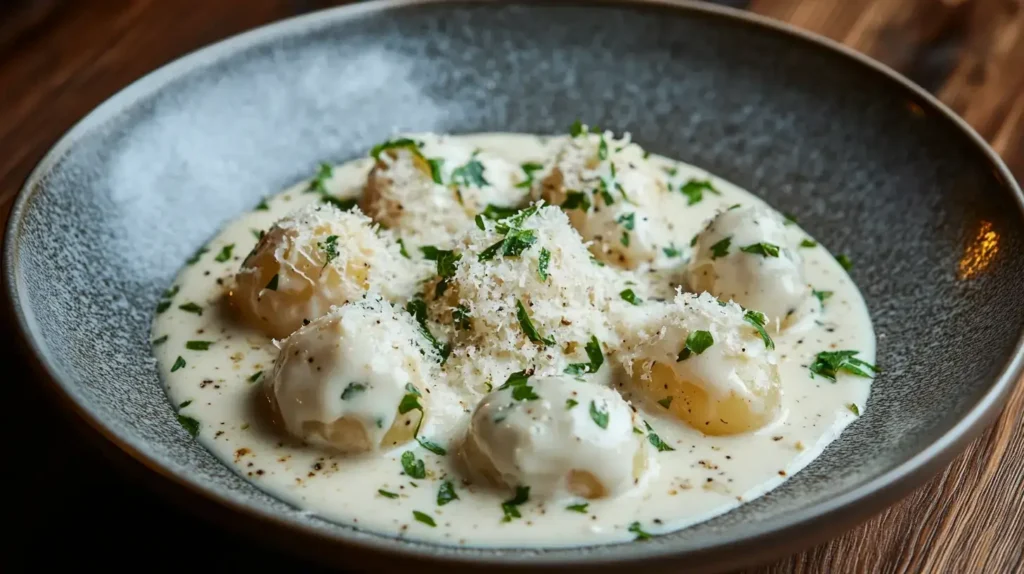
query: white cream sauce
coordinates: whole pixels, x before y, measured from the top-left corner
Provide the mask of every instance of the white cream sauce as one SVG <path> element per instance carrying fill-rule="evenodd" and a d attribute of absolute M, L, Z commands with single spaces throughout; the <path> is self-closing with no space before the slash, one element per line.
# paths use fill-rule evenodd
<path fill-rule="evenodd" d="M 229 224 L 205 248 L 197 261 L 182 268 L 153 323 L 154 351 L 168 394 L 185 424 L 198 423 L 198 440 L 242 476 L 270 494 L 324 518 L 382 534 L 447 544 L 498 547 L 543 547 L 585 545 L 634 539 L 628 526 L 635 523 L 651 535 L 680 529 L 723 513 L 774 488 L 815 459 L 864 408 L 872 380 L 840 373 L 836 383 L 811 375 L 808 366 L 819 351 L 854 349 L 865 362 L 874 363 L 875 338 L 863 298 L 845 271 L 824 247 L 802 248 L 806 278 L 815 289 L 833 291 L 816 323 L 774 334 L 784 392 L 782 414 L 774 423 L 753 433 L 730 436 L 706 436 L 662 412 L 637 404 L 642 415 L 674 451 L 656 453 L 657 471 L 637 488 L 615 499 L 590 501 L 584 513 L 565 509 L 572 501 L 546 504 L 532 500 L 518 507 L 523 518 L 504 522 L 501 503 L 511 497 L 509 493 L 462 482 L 454 453 L 471 414 L 458 409 L 439 409 L 420 433 L 448 449 L 448 456 L 435 455 L 413 442 L 378 455 L 344 456 L 297 442 L 270 426 L 261 380 L 271 373 L 277 351 L 269 337 L 236 321 L 225 303 L 225 288 L 262 231 L 296 208 L 319 199 L 304 182 L 266 201 L 268 209 L 251 211 Z M 722 195 L 706 193 L 700 203 L 682 208 L 675 216 L 675 245 L 686 245 L 712 215 L 737 203 L 764 205 L 757 197 L 698 168 L 654 155 L 648 160 L 676 174 L 666 177 L 675 189 L 690 178 L 710 179 Z M 517 162 L 545 162 L 558 139 L 516 134 L 481 134 L 454 138 Z M 340 198 L 358 196 L 373 162 L 367 157 L 336 167 L 326 189 Z M 400 456 L 409 449 L 426 463 L 427 479 L 413 480 L 403 474 Z M 453 481 L 458 499 L 439 507 L 436 496 L 443 481 Z M 794 246 L 809 237 L 795 224 L 785 227 Z M 187 341 L 212 341 L 208 350 L 186 349 Z M 435 522 L 434 528 L 414 518 L 413 511 L 424 513 Z M 381 495 L 380 490 L 397 494 L 397 499 Z"/>

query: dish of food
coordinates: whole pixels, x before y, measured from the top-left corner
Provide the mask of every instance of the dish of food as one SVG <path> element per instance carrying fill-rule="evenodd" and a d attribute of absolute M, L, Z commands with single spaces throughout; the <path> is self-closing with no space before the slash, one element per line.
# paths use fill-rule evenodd
<path fill-rule="evenodd" d="M 456 544 L 490 546 L 568 546 L 644 538 L 707 519 L 763 494 L 808 464 L 862 412 L 874 372 L 874 335 L 862 297 L 845 272 L 846 256 L 834 257 L 795 224 L 751 194 L 694 167 L 647 153 L 629 138 L 575 124 L 568 136 L 411 134 L 387 140 L 363 158 L 339 166 L 321 165 L 315 178 L 262 202 L 194 254 L 157 306 L 152 345 L 180 422 L 237 472 L 273 494 L 317 515 L 385 534 Z"/>
<path fill-rule="evenodd" d="M 275 24 L 189 55 L 128 87 L 83 119 L 42 160 L 13 207 L 5 244 L 4 277 L 14 316 L 53 393 L 150 480 L 226 526 L 333 565 L 447 571 L 480 567 L 606 567 L 704 571 L 734 569 L 812 545 L 863 520 L 930 476 L 994 417 L 1022 365 L 1024 215 L 1020 190 L 994 153 L 940 103 L 892 72 L 821 40 L 733 10 L 669 2 L 525 3 L 363 2 Z M 742 363 L 755 385 L 745 412 L 714 404 L 704 389 L 721 389 L 723 366 Z M 573 141 L 599 154 L 596 167 L 551 169 Z M 579 437 L 580 447 L 523 433 L 533 415 L 551 437 Z M 603 128 L 575 138 L 566 129 L 578 118 Z M 400 194 L 415 189 L 439 200 L 434 210 Z M 399 158 L 416 185 L 388 171 Z M 652 198 L 629 190 L 654 180 Z M 316 289 L 301 289 L 302 276 L 317 278 Z"/>

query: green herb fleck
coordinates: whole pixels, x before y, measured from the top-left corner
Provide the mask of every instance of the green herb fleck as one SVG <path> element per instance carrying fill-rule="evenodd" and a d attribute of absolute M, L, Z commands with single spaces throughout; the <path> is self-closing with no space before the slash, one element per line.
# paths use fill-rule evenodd
<path fill-rule="evenodd" d="M 574 504 L 566 506 L 566 510 L 586 514 L 588 510 L 589 503 L 577 503 L 579 504 Z"/>
<path fill-rule="evenodd" d="M 400 254 L 407 259 L 411 258 L 408 252 L 403 239 L 398 237 L 397 242 L 400 249 Z"/>
<path fill-rule="evenodd" d="M 860 416 L 860 410 L 858 406 L 854 403 L 851 403 L 847 405 L 848 410 L 857 416 Z"/>
<path fill-rule="evenodd" d="M 414 155 L 422 157 L 418 143 L 413 140 L 406 138 L 400 138 L 402 139 L 390 140 L 382 143 L 375 146 L 371 149 L 370 156 L 379 161 L 382 152 L 394 149 L 409 149 Z"/>
<path fill-rule="evenodd" d="M 663 441 L 658 434 L 657 435 L 650 424 L 645 421 L 643 422 L 647 430 L 647 434 L 648 442 L 658 450 L 659 452 L 674 451 L 675 449 Z"/>
<path fill-rule="evenodd" d="M 836 261 L 842 266 L 844 270 L 849 271 L 853 268 L 853 263 L 849 257 L 844 254 L 840 254 L 835 257 Z"/>
<path fill-rule="evenodd" d="M 673 399 L 672 395 L 664 398 L 657 401 L 657 403 L 661 406 L 666 409 L 670 408 Z"/>
<path fill-rule="evenodd" d="M 731 236 L 723 239 L 717 242 L 711 246 L 711 259 L 714 260 L 727 255 L 731 242 Z"/>
<path fill-rule="evenodd" d="M 712 335 L 709 331 L 701 330 L 696 330 L 689 334 L 684 347 L 680 352 L 677 358 L 677 363 L 687 359 L 693 354 L 701 354 L 714 344 L 714 340 Z"/>
<path fill-rule="evenodd" d="M 214 343 L 211 341 L 191 340 L 186 342 L 185 346 L 187 350 L 204 351 L 209 350 L 210 346 Z"/>
<path fill-rule="evenodd" d="M 603 134 L 600 137 L 598 149 L 598 156 L 600 160 L 605 160 L 608 156 L 608 146 Z"/>
<path fill-rule="evenodd" d="M 623 227 L 628 230 L 634 230 L 635 226 L 635 213 L 631 212 L 626 214 L 620 215 L 616 220 L 617 223 Z"/>
<path fill-rule="evenodd" d="M 574 138 L 584 134 L 588 133 L 587 129 L 578 119 L 570 126 L 570 135 Z"/>
<path fill-rule="evenodd" d="M 488 204 L 485 209 L 480 215 L 488 219 L 496 221 L 506 219 L 515 215 L 518 211 L 517 208 L 500 206 L 492 204 Z"/>
<path fill-rule="evenodd" d="M 320 163 L 316 175 L 310 182 L 305 192 L 314 192 L 323 194 L 327 193 L 325 182 L 333 176 L 333 171 L 331 165 L 326 163 Z"/>
<path fill-rule="evenodd" d="M 178 405 L 179 410 L 187 407 L 194 401 L 190 400 L 185 400 L 187 401 L 184 401 Z"/>
<path fill-rule="evenodd" d="M 623 246 L 628 247 L 630 244 L 630 236 L 628 231 L 623 231 L 621 237 L 620 236 L 620 241 Z"/>
<path fill-rule="evenodd" d="M 677 257 L 681 255 L 681 251 L 674 246 L 674 244 L 671 244 L 667 247 L 663 248 L 663 253 L 664 251 L 665 256 L 670 258 Z"/>
<path fill-rule="evenodd" d="M 417 437 L 416 439 L 419 444 L 424 448 L 429 451 L 440 456 L 443 456 L 447 454 L 446 449 L 440 445 L 428 439 Z"/>
<path fill-rule="evenodd" d="M 556 344 L 553 336 L 544 337 L 539 334 L 532 322 L 523 303 L 518 299 L 516 299 L 517 311 L 516 315 L 521 327 L 528 338 L 532 342 L 542 344 L 548 346 Z"/>
<path fill-rule="evenodd" d="M 264 371 L 260 370 L 251 375 L 247 379 L 249 383 L 254 383 L 258 381 Z"/>
<path fill-rule="evenodd" d="M 223 246 L 219 253 L 215 256 L 215 261 L 220 262 L 226 262 L 231 259 L 234 246 L 234 244 L 230 244 Z"/>
<path fill-rule="evenodd" d="M 156 346 L 160 345 L 164 343 L 168 340 L 168 335 L 164 335 L 150 342 L 152 346 Z"/>
<path fill-rule="evenodd" d="M 456 330 L 471 330 L 471 317 L 470 310 L 464 305 L 461 304 L 452 310 L 453 322 Z"/>
<path fill-rule="evenodd" d="M 155 310 L 158 315 L 166 311 L 170 306 L 172 301 L 166 300 L 158 302 Z"/>
<path fill-rule="evenodd" d="M 518 256 L 536 242 L 536 236 L 534 231 L 529 229 L 516 229 L 510 231 L 503 239 L 492 245 L 480 253 L 478 257 L 478 261 L 488 261 L 492 259 L 500 253 L 504 256 Z"/>
<path fill-rule="evenodd" d="M 817 298 L 823 307 L 826 300 L 834 294 L 833 291 L 829 291 L 821 290 L 822 291 L 812 289 L 813 296 Z"/>
<path fill-rule="evenodd" d="M 193 418 L 183 415 L 177 415 L 177 420 L 186 431 L 194 438 L 199 434 L 200 428 L 200 422 Z"/>
<path fill-rule="evenodd" d="M 450 481 L 444 481 L 439 488 L 437 495 L 437 506 L 443 506 L 455 500 L 460 499 L 454 489 L 453 483 Z"/>
<path fill-rule="evenodd" d="M 690 246 L 691 248 L 696 246 L 699 237 L 699 233 L 693 236 L 690 242 Z"/>
<path fill-rule="evenodd" d="M 265 230 L 250 229 L 250 230 L 252 234 L 258 241 L 262 239 L 265 234 Z"/>
<path fill-rule="evenodd" d="M 818 243 L 813 240 L 805 238 L 801 241 L 800 246 L 802 248 L 812 248 L 817 247 Z"/>
<path fill-rule="evenodd" d="M 347 211 L 358 205 L 358 200 L 353 198 L 346 199 L 342 199 L 326 194 L 322 194 L 320 197 L 320 202 L 330 204 L 342 211 Z"/>
<path fill-rule="evenodd" d="M 348 400 L 367 390 L 367 385 L 363 383 L 351 382 L 346 386 L 341 395 L 341 400 Z"/>
<path fill-rule="evenodd" d="M 600 342 L 594 335 L 585 346 L 585 351 L 589 360 L 589 363 L 577 363 L 571 364 L 563 371 L 568 374 L 578 375 L 586 373 L 595 373 L 600 369 L 604 362 L 604 358 Z"/>
<path fill-rule="evenodd" d="M 711 184 L 710 180 L 703 180 L 691 179 L 680 186 L 679 190 L 687 199 L 687 205 L 693 205 L 703 200 L 705 191 L 720 195 L 720 192 Z"/>
<path fill-rule="evenodd" d="M 628 527 L 628 531 L 636 535 L 635 540 L 638 541 L 645 541 L 650 539 L 652 535 L 644 531 L 641 527 L 640 522 L 632 522 Z"/>
<path fill-rule="evenodd" d="M 596 402 L 592 400 L 590 403 L 589 411 L 591 419 L 602 429 L 607 429 L 609 420 L 609 413 L 605 405 L 598 406 Z"/>
<path fill-rule="evenodd" d="M 744 320 L 753 326 L 761 337 L 767 349 L 774 349 L 775 347 L 774 343 L 765 329 L 766 319 L 764 314 L 757 311 L 747 310 L 744 316 Z"/>
<path fill-rule="evenodd" d="M 518 486 L 512 499 L 503 502 L 501 505 L 504 515 L 502 522 L 511 522 L 511 520 L 522 517 L 517 507 L 528 501 L 530 488 L 527 486 Z"/>
<path fill-rule="evenodd" d="M 443 365 L 451 351 L 451 346 L 436 339 L 427 326 L 427 319 L 426 302 L 418 298 L 409 301 L 406 306 L 406 311 L 412 315 L 419 323 L 422 336 L 436 349 L 441 358 L 441 364 Z"/>
<path fill-rule="evenodd" d="M 198 249 L 186 262 L 187 265 L 193 265 L 199 261 L 202 255 L 208 252 L 208 248 L 204 246 Z"/>
<path fill-rule="evenodd" d="M 777 245 L 765 242 L 761 242 L 745 246 L 740 249 L 743 252 L 762 256 L 763 257 L 778 257 L 780 248 Z"/>
<path fill-rule="evenodd" d="M 521 401 L 536 400 L 540 398 L 528 383 L 529 378 L 533 372 L 523 371 L 518 371 L 510 375 L 506 381 L 498 390 L 511 389 L 512 398 L 517 401 Z"/>
<path fill-rule="evenodd" d="M 401 455 L 400 460 L 404 473 L 411 478 L 422 479 L 426 477 L 425 466 L 423 460 L 416 458 L 415 454 L 411 451 L 406 451 Z"/>
<path fill-rule="evenodd" d="M 881 371 L 876 366 L 856 358 L 860 351 L 844 350 L 843 351 L 819 352 L 809 367 L 812 374 L 821 376 L 836 383 L 836 376 L 841 370 L 856 376 L 867 378 L 872 378 L 874 374 Z"/>
<path fill-rule="evenodd" d="M 339 256 L 338 247 L 337 242 L 340 236 L 334 235 L 330 235 L 322 242 L 318 242 L 317 245 L 320 250 L 324 252 L 325 260 L 322 268 L 326 268 L 331 262 Z"/>
<path fill-rule="evenodd" d="M 797 223 L 796 216 L 790 213 L 784 213 L 784 225 L 792 225 Z"/>
<path fill-rule="evenodd" d="M 439 185 L 443 185 L 442 168 L 444 162 L 444 158 L 432 158 L 427 160 L 431 173 L 432 180 Z"/>
<path fill-rule="evenodd" d="M 172 366 L 170 372 L 174 372 L 186 366 L 186 361 L 179 355 Z"/>
<path fill-rule="evenodd" d="M 575 191 L 570 191 L 566 193 L 566 198 L 563 202 L 560 207 L 564 210 L 579 209 L 583 211 L 588 211 L 592 205 L 586 193 Z"/>
<path fill-rule="evenodd" d="M 187 312 L 196 314 L 201 316 L 203 311 L 202 307 L 197 304 L 193 302 L 188 302 L 184 304 L 178 306 L 179 309 Z"/>
<path fill-rule="evenodd" d="M 570 398 L 566 400 L 565 405 L 566 410 L 569 410 L 578 405 L 578 401 L 575 400 Z"/>
<path fill-rule="evenodd" d="M 432 517 L 422 512 L 414 510 L 413 513 L 415 520 L 424 524 L 431 527 L 436 527 L 436 523 Z"/>
<path fill-rule="evenodd" d="M 255 210 L 260 211 L 267 211 L 269 210 L 269 206 L 267 202 L 266 198 L 262 198 L 258 204 L 256 205 Z"/>
<path fill-rule="evenodd" d="M 528 162 L 522 164 L 520 166 L 524 173 L 526 179 L 522 182 L 518 183 L 515 187 L 520 188 L 527 188 L 532 187 L 534 180 L 534 173 L 543 169 L 543 164 Z"/>
<path fill-rule="evenodd" d="M 538 258 L 538 274 L 542 281 L 546 281 L 548 278 L 548 271 L 551 253 L 548 249 L 542 248 Z"/>
<path fill-rule="evenodd" d="M 620 292 L 620 297 L 624 300 L 635 306 L 640 306 L 644 301 L 636 296 L 632 289 L 626 289 Z"/>
<path fill-rule="evenodd" d="M 399 494 L 382 489 L 378 489 L 378 494 L 387 498 L 391 499 L 395 499 L 399 498 Z"/>
<path fill-rule="evenodd" d="M 452 172 L 452 183 L 458 186 L 468 187 L 472 186 L 480 188 L 489 185 L 488 181 L 484 177 L 484 168 L 483 164 L 474 158 L 464 165 L 457 168 Z"/>

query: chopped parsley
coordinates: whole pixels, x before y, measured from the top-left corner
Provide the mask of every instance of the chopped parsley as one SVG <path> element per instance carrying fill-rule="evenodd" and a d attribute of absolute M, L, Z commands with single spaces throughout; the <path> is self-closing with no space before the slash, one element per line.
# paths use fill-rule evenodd
<path fill-rule="evenodd" d="M 267 202 L 266 198 L 262 198 L 255 208 L 255 210 L 260 211 L 267 211 L 269 210 L 269 206 Z"/>
<path fill-rule="evenodd" d="M 422 299 L 418 298 L 409 301 L 405 308 L 419 323 L 422 336 L 437 350 L 441 358 L 441 364 L 443 365 L 451 351 L 451 346 L 436 339 L 427 326 L 427 318 L 426 303 Z"/>
<path fill-rule="evenodd" d="M 186 342 L 185 346 L 187 350 L 204 351 L 209 350 L 210 346 L 214 343 L 211 341 L 191 340 Z"/>
<path fill-rule="evenodd" d="M 444 158 L 432 158 L 427 160 L 427 162 L 431 172 L 431 178 L 436 184 L 443 185 L 442 168 L 444 162 Z"/>
<path fill-rule="evenodd" d="M 647 434 L 648 442 L 658 450 L 659 452 L 674 451 L 675 449 L 663 441 L 654 431 L 650 424 L 645 421 L 643 422 L 647 430 Z"/>
<path fill-rule="evenodd" d="M 471 330 L 471 317 L 470 310 L 465 306 L 460 304 L 455 308 L 452 311 L 453 322 L 456 330 Z"/>
<path fill-rule="evenodd" d="M 595 373 L 600 369 L 604 362 L 604 358 L 601 345 L 596 336 L 592 335 L 591 339 L 585 346 L 585 351 L 589 360 L 589 363 L 574 363 L 569 365 L 564 372 L 568 374 L 578 375 L 586 373 Z"/>
<path fill-rule="evenodd" d="M 381 153 L 389 150 L 398 149 L 409 149 L 414 155 L 422 157 L 419 148 L 419 144 L 412 139 L 402 138 L 403 139 L 390 140 L 377 145 L 371 149 L 370 156 L 379 161 Z"/>
<path fill-rule="evenodd" d="M 711 259 L 714 260 L 727 255 L 731 242 L 731 236 L 723 239 L 717 242 L 711 246 Z"/>
<path fill-rule="evenodd" d="M 746 246 L 740 248 L 742 252 L 758 255 L 764 257 L 778 257 L 780 249 L 777 245 L 765 242 L 759 242 Z"/>
<path fill-rule="evenodd" d="M 621 237 L 620 236 L 620 241 L 623 246 L 628 247 L 630 244 L 630 236 L 628 231 L 623 231 Z"/>
<path fill-rule="evenodd" d="M 175 285 L 170 288 L 164 291 L 161 295 L 162 298 L 169 299 L 174 297 L 179 291 L 181 287 Z"/>
<path fill-rule="evenodd" d="M 570 135 L 574 138 L 584 134 L 588 133 L 587 127 L 582 124 L 578 119 L 570 126 Z"/>
<path fill-rule="evenodd" d="M 451 179 L 453 184 L 459 186 L 467 187 L 471 186 L 479 188 L 489 185 L 489 183 L 484 176 L 484 165 L 474 157 L 464 165 L 459 167 L 452 171 Z"/>
<path fill-rule="evenodd" d="M 440 445 L 428 439 L 417 437 L 416 439 L 419 444 L 424 448 L 429 451 L 440 456 L 446 455 L 447 453 L 446 449 Z"/>
<path fill-rule="evenodd" d="M 635 306 L 640 306 L 644 301 L 636 296 L 632 289 L 625 289 L 619 294 L 622 299 Z"/>
<path fill-rule="evenodd" d="M 438 506 L 443 506 L 459 498 L 454 489 L 453 483 L 450 481 L 444 481 L 439 488 L 436 500 Z"/>
<path fill-rule="evenodd" d="M 193 302 L 188 302 L 184 304 L 178 306 L 179 309 L 187 312 L 196 314 L 201 316 L 203 311 L 202 307 L 197 304 Z"/>
<path fill-rule="evenodd" d="M 247 379 L 249 383 L 254 383 L 258 381 L 264 371 L 260 370 L 251 375 Z"/>
<path fill-rule="evenodd" d="M 199 434 L 200 428 L 200 422 L 191 417 L 180 414 L 176 416 L 179 423 L 194 439 Z"/>
<path fill-rule="evenodd" d="M 538 258 L 538 274 L 542 281 L 546 281 L 548 278 L 548 270 L 551 254 L 549 250 L 545 248 L 542 248 Z"/>
<path fill-rule="evenodd" d="M 608 158 L 608 147 L 607 143 L 603 134 L 600 137 L 598 149 L 598 157 L 600 160 L 604 160 Z"/>
<path fill-rule="evenodd" d="M 596 425 L 603 429 L 607 429 L 609 421 L 609 414 L 606 405 L 598 406 L 596 402 L 592 400 L 590 403 L 589 410 L 590 416 Z"/>
<path fill-rule="evenodd" d="M 631 212 L 626 214 L 621 215 L 616 219 L 616 223 L 628 230 L 634 230 L 635 226 L 635 213 Z"/>
<path fill-rule="evenodd" d="M 387 498 L 391 499 L 395 499 L 399 498 L 399 494 L 382 489 L 378 489 L 378 494 Z"/>
<path fill-rule="evenodd" d="M 419 410 L 422 414 L 423 410 L 419 402 L 419 398 L 421 395 L 418 389 L 410 383 L 407 383 L 405 388 L 407 392 L 403 395 L 398 408 L 399 414 L 403 415 L 413 410 Z"/>
<path fill-rule="evenodd" d="M 672 395 L 664 398 L 657 401 L 657 403 L 661 406 L 666 409 L 670 408 L 673 399 Z"/>
<path fill-rule="evenodd" d="M 853 268 L 853 263 L 847 255 L 843 254 L 838 254 L 835 258 L 838 263 L 842 266 L 844 270 L 849 271 Z"/>
<path fill-rule="evenodd" d="M 860 410 L 858 406 L 855 403 L 851 403 L 847 405 L 848 410 L 857 416 L 860 416 Z"/>
<path fill-rule="evenodd" d="M 693 236 L 690 242 L 690 247 L 695 247 L 699 238 L 699 233 Z"/>
<path fill-rule="evenodd" d="M 515 207 L 509 207 L 499 206 L 492 204 L 488 204 L 485 209 L 480 215 L 488 219 L 496 221 L 506 219 L 515 215 L 518 211 Z"/>
<path fill-rule="evenodd" d="M 529 498 L 530 487 L 526 486 L 518 486 L 512 499 L 503 502 L 501 505 L 504 515 L 502 522 L 510 522 L 513 519 L 522 517 L 518 509 L 519 506 L 527 502 Z"/>
<path fill-rule="evenodd" d="M 720 195 L 720 192 L 711 184 L 710 180 L 703 180 L 691 179 L 680 186 L 679 190 L 687 199 L 687 205 L 693 205 L 703 200 L 705 191 Z"/>
<path fill-rule="evenodd" d="M 818 244 L 816 241 L 806 238 L 801 241 L 800 246 L 802 248 L 815 248 Z"/>
<path fill-rule="evenodd" d="M 179 404 L 178 408 L 181 409 L 185 408 L 190 405 L 193 401 L 191 400 L 187 400 Z"/>
<path fill-rule="evenodd" d="M 416 458 L 415 454 L 411 451 L 406 451 L 401 455 L 400 460 L 404 473 L 411 478 L 422 479 L 426 477 L 425 466 L 423 460 Z"/>
<path fill-rule="evenodd" d="M 662 249 L 665 256 L 670 258 L 677 257 L 681 255 L 681 251 L 674 246 L 674 244 L 670 244 L 669 246 Z"/>
<path fill-rule="evenodd" d="M 208 253 L 208 248 L 204 246 L 198 249 L 186 262 L 187 265 L 192 265 L 198 262 L 203 254 Z"/>
<path fill-rule="evenodd" d="M 174 359 L 174 364 L 171 365 L 171 372 L 174 372 L 176 370 L 185 366 L 185 360 L 181 358 L 181 355 L 178 355 L 178 358 Z"/>
<path fill-rule="evenodd" d="M 627 530 L 632 533 L 636 534 L 635 541 L 642 541 L 649 540 L 652 536 L 652 535 L 643 530 L 639 522 L 634 522 L 629 525 Z"/>
<path fill-rule="evenodd" d="M 510 375 L 506 381 L 498 390 L 511 389 L 512 398 L 517 401 L 531 400 L 535 400 L 540 398 L 528 383 L 530 377 L 533 372 L 519 371 Z"/>
<path fill-rule="evenodd" d="M 157 303 L 156 309 L 156 314 L 160 314 L 166 311 L 170 306 L 172 301 L 165 300 Z"/>
<path fill-rule="evenodd" d="M 836 383 L 836 376 L 839 372 L 843 371 L 856 376 L 867 378 L 872 378 L 874 374 L 881 371 L 876 366 L 856 358 L 860 351 L 844 350 L 843 351 L 819 352 L 809 367 L 812 374 L 821 376 Z"/>
<path fill-rule="evenodd" d="M 544 165 L 538 163 L 528 162 L 522 164 L 520 166 L 524 173 L 526 178 L 523 182 L 517 183 L 515 187 L 520 188 L 528 188 L 533 185 L 535 172 L 542 170 Z"/>
<path fill-rule="evenodd" d="M 333 170 L 330 164 L 320 162 L 316 176 L 311 180 L 305 192 L 312 192 L 326 194 L 327 192 L 325 182 L 333 176 Z"/>
<path fill-rule="evenodd" d="M 583 211 L 588 211 L 591 207 L 591 203 L 586 193 L 575 191 L 570 191 L 566 193 L 566 198 L 563 202 L 560 207 L 564 210 L 579 209 Z"/>
<path fill-rule="evenodd" d="M 812 289 L 813 296 L 817 298 L 822 305 L 824 305 L 825 301 L 829 298 L 834 294 L 832 291 L 826 291 L 822 290 L 822 291 Z"/>
<path fill-rule="evenodd" d="M 791 225 L 796 224 L 797 222 L 796 216 L 790 213 L 783 213 L 784 219 L 783 223 L 788 226 Z"/>
<path fill-rule="evenodd" d="M 348 400 L 367 390 L 367 385 L 363 383 L 353 382 L 348 384 L 341 394 L 341 400 Z"/>
<path fill-rule="evenodd" d="M 324 252 L 325 257 L 325 261 L 322 268 L 324 268 L 339 256 L 337 242 L 339 238 L 337 235 L 330 235 L 322 242 L 318 242 L 317 245 L 320 250 Z"/>
<path fill-rule="evenodd" d="M 744 320 L 753 326 L 761 337 L 767 349 L 774 349 L 775 347 L 773 340 L 770 337 L 765 329 L 766 319 L 764 314 L 757 311 L 749 310 L 744 315 Z"/>
<path fill-rule="evenodd" d="M 342 199 L 326 194 L 321 194 L 320 202 L 330 204 L 342 211 L 347 211 L 355 207 L 358 203 L 357 199 L 352 198 L 346 199 Z"/>
<path fill-rule="evenodd" d="M 219 253 L 215 257 L 215 261 L 220 262 L 226 262 L 231 259 L 234 246 L 234 244 L 230 244 L 223 246 Z"/>
<path fill-rule="evenodd" d="M 487 248 L 479 254 L 478 261 L 488 261 L 494 258 L 499 253 L 504 256 L 518 256 L 536 242 L 536 236 L 534 231 L 529 229 L 513 229 L 501 240 Z"/>
<path fill-rule="evenodd" d="M 521 327 L 528 338 L 532 342 L 542 344 L 548 346 L 556 344 L 553 336 L 544 337 L 537 331 L 532 322 L 523 303 L 518 299 L 516 299 L 517 312 L 516 315 Z"/>
<path fill-rule="evenodd" d="M 566 400 L 565 404 L 565 408 L 566 410 L 570 410 L 574 407 L 578 405 L 578 401 L 576 401 L 576 400 L 571 398 Z"/>
<path fill-rule="evenodd" d="M 677 356 L 677 363 L 687 359 L 693 354 L 701 354 L 714 344 L 714 340 L 712 335 L 709 331 L 701 330 L 696 330 L 689 334 L 684 347 Z"/>
<path fill-rule="evenodd" d="M 509 232 L 510 230 L 519 229 L 523 222 L 536 213 L 538 209 L 537 204 L 518 211 L 513 215 L 507 218 L 500 220 L 495 229 L 500 233 L 505 234 Z"/>
<path fill-rule="evenodd" d="M 456 265 L 461 259 L 462 255 L 450 250 L 441 250 L 431 246 L 425 246 L 420 248 L 426 260 L 432 260 L 436 262 L 436 271 L 441 280 L 437 284 L 435 290 L 435 298 L 442 296 L 448 287 L 448 280 L 453 277 L 456 271 Z"/>
<path fill-rule="evenodd" d="M 168 340 L 168 335 L 164 335 L 150 342 L 152 346 L 156 346 L 160 345 L 164 343 Z"/>
<path fill-rule="evenodd" d="M 566 506 L 566 510 L 585 514 L 588 510 L 589 503 L 577 503 L 579 504 L 574 504 Z"/>
<path fill-rule="evenodd" d="M 279 284 L 279 275 L 275 274 L 267 284 L 265 287 L 265 289 L 273 291 L 277 291 Z"/>
<path fill-rule="evenodd" d="M 415 520 L 424 524 L 431 527 L 436 527 L 436 524 L 433 518 L 427 514 L 420 511 L 412 511 Z"/>
<path fill-rule="evenodd" d="M 399 246 L 400 250 L 400 254 L 407 259 L 410 259 L 410 256 L 408 252 L 403 239 L 399 237 L 396 242 Z"/>

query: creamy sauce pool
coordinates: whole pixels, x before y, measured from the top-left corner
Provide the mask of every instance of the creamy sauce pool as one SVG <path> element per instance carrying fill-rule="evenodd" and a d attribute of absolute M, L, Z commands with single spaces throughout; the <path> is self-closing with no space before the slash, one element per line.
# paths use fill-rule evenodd
<path fill-rule="evenodd" d="M 271 373 L 277 352 L 269 337 L 235 320 L 224 301 L 224 290 L 261 233 L 294 209 L 319 199 L 302 183 L 265 202 L 265 206 L 230 223 L 178 274 L 153 323 L 153 350 L 169 395 L 187 429 L 197 431 L 197 439 L 239 474 L 267 492 L 313 514 L 381 534 L 454 545 L 502 547 L 546 547 L 584 545 L 631 540 L 637 536 L 628 527 L 637 522 L 646 533 L 657 534 L 676 530 L 719 515 L 776 487 L 811 462 L 863 411 L 872 380 L 841 374 L 837 383 L 811 376 L 808 367 L 818 352 L 856 348 L 865 362 L 874 363 L 875 338 L 865 304 L 855 285 L 830 253 L 822 246 L 801 249 L 807 282 L 819 290 L 833 292 L 819 315 L 803 328 L 773 333 L 784 394 L 782 413 L 774 423 L 753 433 L 729 436 L 706 436 L 656 408 L 635 404 L 673 451 L 656 453 L 657 469 L 642 486 L 614 499 L 590 500 L 583 513 L 566 509 L 566 505 L 530 501 L 519 507 L 523 519 L 503 522 L 501 503 L 510 497 L 508 492 L 460 482 L 454 453 L 470 414 L 456 409 L 436 409 L 420 434 L 448 448 L 448 456 L 435 455 L 414 442 L 377 455 L 345 456 L 302 444 L 270 426 L 262 380 Z M 703 200 L 682 210 L 675 219 L 677 242 L 686 243 L 714 214 L 735 204 L 764 205 L 757 197 L 698 168 L 653 155 L 648 160 L 664 167 L 675 187 L 691 178 L 709 179 L 722 194 L 705 193 Z M 553 138 L 514 134 L 483 134 L 451 138 L 502 156 L 515 163 L 543 161 L 552 154 Z M 335 168 L 326 190 L 340 198 L 359 195 L 373 162 L 367 157 Z M 427 464 L 427 479 L 413 480 L 403 474 L 399 456 L 410 449 Z M 439 507 L 436 499 L 443 481 L 453 481 L 458 499 Z M 792 246 L 810 237 L 796 225 L 786 227 Z M 185 347 L 188 341 L 213 341 L 207 350 Z M 435 527 L 414 518 L 415 510 L 433 519 Z M 395 499 L 379 492 L 396 493 Z"/>

